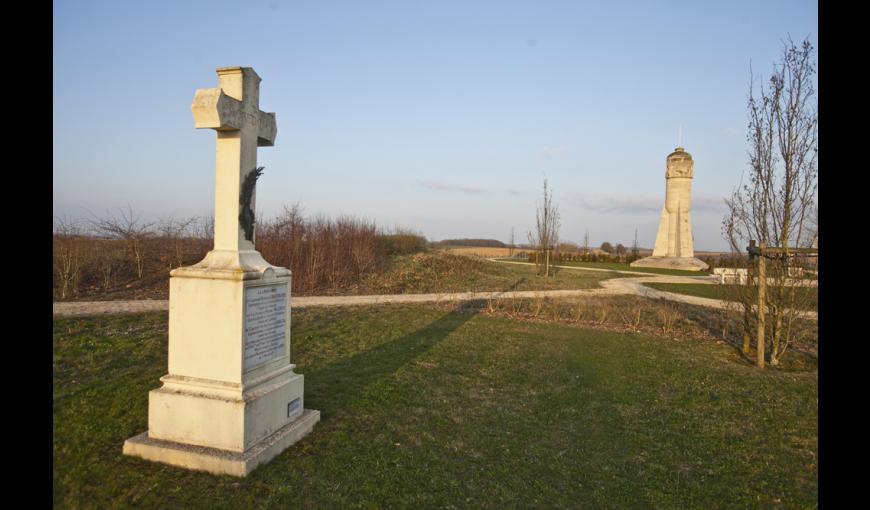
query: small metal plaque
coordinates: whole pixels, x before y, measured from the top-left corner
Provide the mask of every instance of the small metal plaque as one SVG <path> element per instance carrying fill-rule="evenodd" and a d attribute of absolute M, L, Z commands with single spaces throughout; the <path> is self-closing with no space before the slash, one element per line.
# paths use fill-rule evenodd
<path fill-rule="evenodd" d="M 249 287 L 245 289 L 244 353 L 244 369 L 247 370 L 282 356 L 286 354 L 286 329 L 288 285 L 285 283 L 270 285 Z"/>
<path fill-rule="evenodd" d="M 301 400 L 299 397 L 288 403 L 287 412 L 287 417 L 290 417 L 297 412 L 301 411 Z"/>

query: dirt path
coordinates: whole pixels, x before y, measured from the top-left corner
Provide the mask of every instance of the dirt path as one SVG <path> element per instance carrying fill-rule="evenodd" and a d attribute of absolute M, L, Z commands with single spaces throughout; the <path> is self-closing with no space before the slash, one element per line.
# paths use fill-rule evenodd
<path fill-rule="evenodd" d="M 616 292 L 605 289 L 584 289 L 582 290 L 521 291 L 503 292 L 476 292 L 454 293 L 381 295 L 341 296 L 312 296 L 292 297 L 292 308 L 339 306 L 368 305 L 374 304 L 440 302 L 516 298 L 555 297 L 567 297 L 592 294 L 606 294 L 623 293 L 618 290 Z M 168 311 L 168 300 L 140 300 L 136 301 L 63 302 L 53 304 L 53 316 L 77 316 L 122 313 L 135 313 L 151 311 Z"/>
<path fill-rule="evenodd" d="M 305 296 L 292 298 L 293 308 L 337 306 L 370 305 L 374 304 L 440 302 L 522 298 L 565 297 L 592 295 L 638 295 L 655 299 L 661 298 L 696 305 L 721 309 L 726 307 L 726 301 L 679 294 L 657 290 L 643 285 L 645 283 L 690 283 L 713 284 L 717 281 L 709 276 L 677 276 L 565 266 L 555 266 L 563 269 L 616 272 L 633 275 L 633 277 L 617 278 L 601 281 L 602 288 L 575 290 L 444 293 L 426 294 L 375 295 L 351 296 Z M 138 300 L 132 301 L 74 302 L 53 303 L 53 313 L 54 317 L 96 315 L 122 313 L 133 313 L 168 310 L 168 300 Z M 807 318 L 817 318 L 816 312 L 806 312 Z"/>
<path fill-rule="evenodd" d="M 695 305 L 720 309 L 725 309 L 730 305 L 727 301 L 675 293 L 660 290 L 644 285 L 646 283 L 701 284 L 718 284 L 718 278 L 711 275 L 688 276 L 666 275 L 655 273 L 586 268 L 573 266 L 553 266 L 562 269 L 601 271 L 610 271 L 623 274 L 640 275 L 636 277 L 617 278 L 600 281 L 603 289 L 593 289 L 585 294 L 592 294 L 597 290 L 599 294 L 628 295 L 637 295 L 654 299 L 665 299 Z M 817 319 L 817 312 L 811 311 L 806 311 L 801 314 L 806 318 Z M 800 283 L 806 286 L 816 286 L 818 282 L 811 280 L 804 280 Z M 518 264 L 531 264 L 527 263 L 508 261 L 500 261 L 489 259 L 495 262 Z"/>

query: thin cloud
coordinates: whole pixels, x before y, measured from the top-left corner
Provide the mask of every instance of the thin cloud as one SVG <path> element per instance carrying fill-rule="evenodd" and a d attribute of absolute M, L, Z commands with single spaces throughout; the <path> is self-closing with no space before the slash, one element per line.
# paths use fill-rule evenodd
<path fill-rule="evenodd" d="M 693 197 L 692 202 L 692 209 L 704 212 L 719 213 L 723 213 L 727 211 L 726 202 L 726 197 L 704 196 L 700 196 L 698 197 Z"/>
<path fill-rule="evenodd" d="M 421 185 L 425 188 L 438 191 L 469 193 L 488 193 L 487 189 L 455 185 L 438 181 L 421 181 Z"/>
<path fill-rule="evenodd" d="M 659 214 L 664 204 L 664 197 L 649 195 L 605 194 L 588 195 L 584 194 L 575 194 L 569 198 L 569 201 L 583 209 L 599 213 L 610 214 Z M 717 213 L 725 213 L 725 197 L 703 196 L 692 196 L 691 212 Z"/>
<path fill-rule="evenodd" d="M 566 148 L 558 146 L 547 146 L 542 149 L 541 153 L 545 158 L 550 159 L 561 154 L 565 152 Z"/>

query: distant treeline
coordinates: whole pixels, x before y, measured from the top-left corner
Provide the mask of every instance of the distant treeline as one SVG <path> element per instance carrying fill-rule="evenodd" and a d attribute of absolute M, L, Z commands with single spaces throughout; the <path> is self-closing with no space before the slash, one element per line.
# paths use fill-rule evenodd
<path fill-rule="evenodd" d="M 506 248 L 508 245 L 500 241 L 492 239 L 474 239 L 465 238 L 461 239 L 446 239 L 433 244 L 441 246 L 452 246 L 475 247 L 495 247 Z"/>
<path fill-rule="evenodd" d="M 164 285 L 172 268 L 198 263 L 213 246 L 213 217 L 176 218 L 170 217 L 154 222 L 143 222 L 129 209 L 116 216 L 86 220 L 55 219 L 53 237 L 53 297 L 60 300 L 109 294 L 126 289 Z M 367 275 L 384 271 L 392 255 L 420 252 L 427 249 L 427 239 L 418 233 L 397 228 L 391 231 L 384 230 L 371 221 L 345 216 L 334 219 L 324 217 L 306 218 L 298 205 L 286 208 L 273 218 L 257 222 L 255 242 L 257 250 L 273 265 L 290 268 L 293 274 L 292 285 L 294 293 L 321 293 L 354 285 Z"/>

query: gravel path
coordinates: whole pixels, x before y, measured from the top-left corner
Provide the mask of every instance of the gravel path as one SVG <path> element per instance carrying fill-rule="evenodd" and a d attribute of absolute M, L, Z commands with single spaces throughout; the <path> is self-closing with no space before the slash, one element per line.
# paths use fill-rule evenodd
<path fill-rule="evenodd" d="M 657 290 L 642 284 L 647 282 L 666 283 L 688 283 L 713 284 L 717 281 L 711 276 L 678 276 L 566 266 L 554 266 L 560 268 L 577 270 L 615 272 L 632 275 L 635 277 L 617 278 L 601 281 L 602 288 L 574 290 L 483 292 L 383 295 L 345 296 L 310 296 L 292 297 L 292 307 L 297 308 L 311 307 L 364 305 L 394 303 L 418 303 L 520 298 L 565 297 L 588 295 L 638 295 L 655 299 L 659 298 L 691 304 L 722 309 L 727 306 L 726 301 L 679 294 Z M 54 317 L 71 316 L 79 316 L 156 311 L 168 311 L 168 300 L 136 300 L 132 301 L 62 302 L 53 304 L 53 313 Z M 805 312 L 807 318 L 817 318 L 816 312 Z M 518 263 L 499 261 L 501 263 Z"/>
<path fill-rule="evenodd" d="M 131 301 L 106 301 L 84 302 L 57 302 L 53 303 L 53 314 L 55 317 L 60 316 L 75 316 L 96 315 L 120 313 L 135 313 L 153 311 L 168 311 L 168 300 L 133 300 Z"/>

